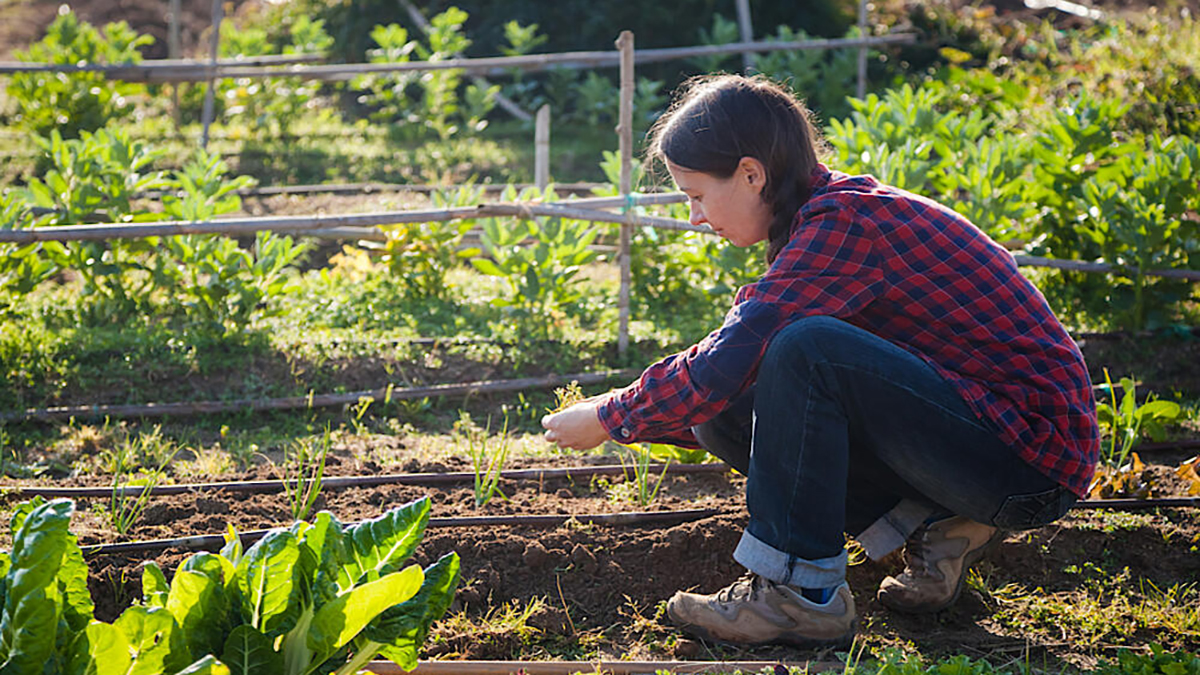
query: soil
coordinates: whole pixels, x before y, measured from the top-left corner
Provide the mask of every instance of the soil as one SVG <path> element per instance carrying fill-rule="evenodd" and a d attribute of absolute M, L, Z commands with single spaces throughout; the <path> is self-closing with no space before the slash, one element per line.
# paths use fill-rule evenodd
<path fill-rule="evenodd" d="M 675 590 L 715 591 L 744 573 L 730 557 L 745 525 L 744 479 L 734 473 L 668 476 L 656 501 L 645 509 L 610 497 L 609 486 L 623 479 L 508 481 L 501 486 L 507 496 L 476 510 L 470 486 L 440 488 L 393 486 L 328 490 L 319 497 L 317 509 L 330 509 L 343 523 L 373 517 L 390 508 L 428 494 L 433 499 L 433 517 L 516 514 L 573 514 L 702 508 L 719 510 L 715 517 L 668 527 L 611 527 L 571 523 L 553 528 L 519 527 L 430 528 L 413 561 L 424 565 L 453 550 L 462 558 L 462 582 L 450 613 L 466 620 L 443 621 L 427 644 L 428 657 L 484 659 L 530 658 L 529 631 L 492 620 L 504 606 L 533 607 L 527 622 L 540 643 L 589 642 L 604 658 L 682 659 L 724 658 L 792 660 L 829 657 L 809 651 L 777 647 L 738 651 L 685 639 L 654 612 Z M 979 570 L 992 593 L 969 587 L 953 608 L 929 616 L 903 616 L 882 608 L 872 597 L 882 578 L 902 568 L 899 556 L 851 566 L 849 577 L 860 610 L 860 634 L 876 645 L 918 644 L 925 654 L 997 655 L 1025 651 L 1061 664 L 1087 665 L 1106 652 L 1107 643 L 1090 638 L 1083 628 L 1064 622 L 1052 632 L 1036 625 L 1012 626 L 1010 598 L 1001 593 L 1013 583 L 1048 597 L 1072 598 L 1086 582 L 1079 569 L 1103 569 L 1105 575 L 1133 574 L 1136 583 L 1167 589 L 1200 579 L 1200 513 L 1189 509 L 1164 509 L 1137 514 L 1076 509 L 1055 524 L 1026 532 L 1010 533 Z M 292 522 L 284 495 L 216 492 L 153 499 L 138 525 L 123 540 L 141 540 L 223 532 L 229 522 L 243 532 Z M 171 549 L 156 553 L 89 556 L 90 584 L 99 619 L 110 621 L 140 595 L 141 563 L 154 559 L 169 575 L 194 551 Z M 72 527 L 83 545 L 118 541 L 102 518 L 104 500 L 81 500 Z M 1170 472 L 1184 454 L 1165 452 L 1152 458 L 1157 496 L 1186 494 L 1187 486 Z M 331 476 L 396 472 L 355 458 L 343 450 L 329 464 Z M 1195 651 L 1200 645 L 1197 635 L 1173 635 L 1166 629 L 1124 636 L 1127 645 L 1163 641 Z M 610 463 L 612 458 L 524 459 L 509 468 Z M 409 472 L 470 470 L 462 460 L 425 463 L 412 459 L 401 468 Z M 268 468 L 221 477 L 222 481 L 273 478 Z M 57 481 L 59 485 L 105 484 L 102 477 Z"/>

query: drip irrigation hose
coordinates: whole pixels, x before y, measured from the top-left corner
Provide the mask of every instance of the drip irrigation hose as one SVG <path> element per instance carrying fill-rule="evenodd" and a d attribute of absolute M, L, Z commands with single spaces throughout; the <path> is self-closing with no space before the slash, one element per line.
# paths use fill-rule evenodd
<path fill-rule="evenodd" d="M 413 671 L 405 671 L 390 661 L 373 661 L 364 670 L 377 675 L 571 675 L 577 673 L 603 673 L 607 675 L 653 675 L 664 672 L 682 675 L 706 675 L 720 673 L 757 673 L 770 668 L 776 673 L 793 671 L 808 672 L 845 671 L 846 665 L 839 661 L 806 661 L 802 662 L 770 661 L 469 661 L 434 661 L 422 660 Z"/>
<path fill-rule="evenodd" d="M 1085 510 L 1100 509 L 1127 510 L 1150 508 L 1193 508 L 1200 507 L 1200 497 L 1186 497 L 1184 498 L 1167 498 L 1133 499 L 1120 498 L 1092 500 L 1080 500 L 1075 503 L 1072 508 Z"/>
<path fill-rule="evenodd" d="M 722 512 L 717 509 L 692 509 L 667 511 L 589 514 L 524 515 L 430 518 L 427 528 L 480 527 L 554 527 L 571 520 L 581 523 L 610 526 L 671 525 L 709 518 Z M 140 552 L 173 548 L 182 548 L 190 550 L 217 550 L 225 544 L 225 535 L 198 535 L 171 539 L 149 540 L 80 546 L 85 555 L 93 555 Z M 242 544 L 250 544 L 277 528 L 243 532 L 239 534 Z"/>
<path fill-rule="evenodd" d="M 254 492 L 277 492 L 285 490 L 285 480 L 257 480 L 164 485 L 154 485 L 147 492 L 145 486 L 101 487 L 9 486 L 0 486 L 0 495 L 20 497 L 71 498 L 110 498 L 114 496 L 137 497 L 145 493 L 151 496 L 158 496 L 225 491 L 233 493 Z M 450 472 L 446 473 L 410 473 L 369 476 L 327 477 L 321 481 L 321 490 L 388 485 L 434 486 L 474 482 L 474 472 Z M 628 468 L 621 465 L 602 465 L 598 466 L 549 469 L 502 470 L 499 477 L 506 480 L 546 480 L 580 478 L 627 474 Z M 725 473 L 730 468 L 722 463 L 702 464 L 650 464 L 649 471 L 684 475 Z"/>

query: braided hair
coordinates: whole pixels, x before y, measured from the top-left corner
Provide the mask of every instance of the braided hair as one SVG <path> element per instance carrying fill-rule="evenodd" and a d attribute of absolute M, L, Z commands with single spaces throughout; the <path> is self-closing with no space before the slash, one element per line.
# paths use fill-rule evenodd
<path fill-rule="evenodd" d="M 717 75 L 694 77 L 683 84 L 682 93 L 668 112 L 658 120 L 651 132 L 647 161 L 667 160 L 685 169 L 697 171 L 724 179 L 732 176 L 743 156 L 755 158 L 766 168 L 766 181 L 761 196 L 771 206 L 772 220 L 768 230 L 767 263 L 773 262 L 787 242 L 797 213 L 810 196 L 810 176 L 817 165 L 820 140 L 804 104 L 782 87 L 761 76 Z"/>

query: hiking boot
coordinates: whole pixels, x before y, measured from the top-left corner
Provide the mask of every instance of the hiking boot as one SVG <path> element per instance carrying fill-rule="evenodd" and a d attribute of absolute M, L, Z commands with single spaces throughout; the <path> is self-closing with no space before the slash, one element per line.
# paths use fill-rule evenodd
<path fill-rule="evenodd" d="M 746 645 L 778 643 L 807 647 L 818 646 L 841 646 L 850 644 L 856 629 L 855 602 L 847 584 L 841 583 L 827 603 L 815 603 L 802 596 L 798 590 L 783 584 L 777 584 L 755 574 L 748 574 L 729 586 L 711 595 L 677 592 L 667 604 L 667 615 L 684 631 L 708 640 Z"/>
<path fill-rule="evenodd" d="M 953 604 L 960 594 L 969 568 L 1002 539 L 1002 532 L 994 527 L 973 521 L 961 516 L 955 516 L 921 527 L 908 538 L 904 552 L 906 567 L 900 575 L 886 577 L 880 585 L 877 597 L 882 604 L 897 611 L 920 613 L 936 612 Z"/>

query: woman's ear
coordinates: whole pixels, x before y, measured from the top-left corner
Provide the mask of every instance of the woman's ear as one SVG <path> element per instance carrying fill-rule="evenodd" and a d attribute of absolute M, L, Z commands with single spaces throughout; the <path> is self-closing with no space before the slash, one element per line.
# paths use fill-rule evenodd
<path fill-rule="evenodd" d="M 753 157 L 746 156 L 739 160 L 737 172 L 740 179 L 744 181 L 748 187 L 760 195 L 766 184 L 766 172 L 765 167 L 761 161 Z"/>

